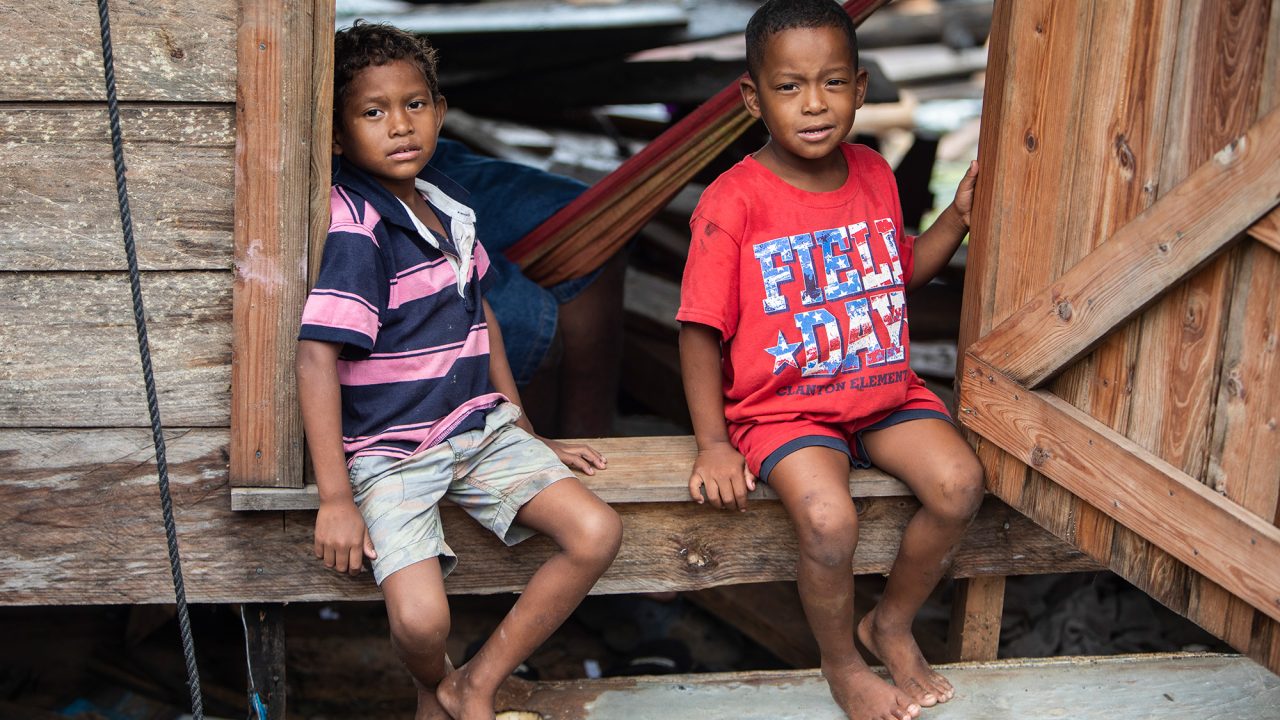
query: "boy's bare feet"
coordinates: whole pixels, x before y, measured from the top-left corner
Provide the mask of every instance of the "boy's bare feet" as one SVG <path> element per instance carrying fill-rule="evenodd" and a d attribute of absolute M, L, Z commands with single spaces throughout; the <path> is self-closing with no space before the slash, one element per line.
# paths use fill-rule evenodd
<path fill-rule="evenodd" d="M 850 720 L 910 720 L 919 716 L 920 708 L 908 695 L 887 683 L 859 661 L 839 668 L 823 666 L 822 671 L 835 701 Z"/>
<path fill-rule="evenodd" d="M 437 699 L 435 690 L 424 688 L 419 685 L 417 692 L 417 709 L 414 720 L 450 720 L 450 717 Z"/>
<path fill-rule="evenodd" d="M 492 695 L 482 691 L 476 692 L 469 682 L 468 665 L 464 666 L 447 675 L 439 684 L 436 691 L 436 697 L 439 703 L 453 720 L 494 720 L 495 714 Z"/>
<path fill-rule="evenodd" d="M 882 662 L 889 671 L 896 685 L 922 707 L 930 707 L 942 702 L 948 702 L 954 695 L 954 687 L 945 677 L 933 670 L 923 656 L 909 628 L 896 629 L 880 627 L 876 622 L 876 609 L 872 609 L 857 626 L 857 637 L 871 653 Z"/>

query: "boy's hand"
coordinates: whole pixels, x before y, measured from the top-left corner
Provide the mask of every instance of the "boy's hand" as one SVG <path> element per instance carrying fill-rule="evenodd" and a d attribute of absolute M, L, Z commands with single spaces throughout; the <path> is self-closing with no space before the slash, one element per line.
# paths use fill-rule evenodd
<path fill-rule="evenodd" d="M 728 442 L 718 442 L 704 449 L 700 448 L 694 464 L 689 483 L 690 497 L 701 505 L 705 499 L 718 509 L 733 507 L 745 512 L 747 505 L 747 493 L 756 487 L 754 476 L 747 470 L 745 458 Z"/>
<path fill-rule="evenodd" d="M 971 226 L 971 214 L 979 167 L 975 159 L 970 165 L 959 185 L 956 192 L 953 204 L 966 227 Z"/>
<path fill-rule="evenodd" d="M 589 476 L 595 474 L 596 469 L 603 470 L 607 468 L 607 459 L 587 444 L 570 444 L 546 438 L 539 437 L 540 440 L 553 450 L 560 460 L 572 469 L 578 470 Z"/>
<path fill-rule="evenodd" d="M 314 550 L 316 557 L 323 559 L 325 567 L 354 576 L 363 572 L 362 554 L 372 560 L 377 556 L 363 518 L 354 502 L 322 502 L 317 514 Z"/>

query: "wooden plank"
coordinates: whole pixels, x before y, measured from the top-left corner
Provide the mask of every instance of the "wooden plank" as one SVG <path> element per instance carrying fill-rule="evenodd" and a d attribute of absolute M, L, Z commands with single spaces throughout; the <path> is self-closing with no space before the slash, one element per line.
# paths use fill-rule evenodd
<path fill-rule="evenodd" d="M 286 720 L 286 639 L 283 606 L 275 604 L 255 605 L 240 607 L 245 626 L 246 642 L 249 658 L 249 673 L 259 700 L 266 705 L 267 713 L 265 717 L 259 717 L 255 710 L 254 697 L 250 694 L 247 705 L 249 716 L 264 720 Z"/>
<path fill-rule="evenodd" d="M 604 438 L 584 439 L 609 460 L 609 471 L 584 479 L 596 494 L 610 503 L 680 503 L 688 501 L 688 479 L 697 450 L 692 436 L 659 436 L 655 437 Z M 303 489 L 235 488 L 232 492 L 232 509 L 250 511 L 273 510 L 314 510 L 318 508 L 318 497 L 312 484 Z M 850 486 L 853 497 L 912 497 L 911 491 L 900 481 L 875 469 L 853 469 L 850 474 Z M 767 485 L 762 483 L 748 497 L 760 500 L 776 500 L 778 495 Z"/>
<path fill-rule="evenodd" d="M 149 427 L 128 279 L 126 273 L 0 273 L 0 341 L 6 349 L 4 362 L 0 367 L 0 427 Z M 141 283 L 148 316 L 149 335 L 162 420 L 178 426 L 225 426 L 227 421 L 230 345 L 231 276 L 225 272 L 144 273 Z"/>
<path fill-rule="evenodd" d="M 1003 576 L 979 576 L 958 581 L 955 588 L 948 640 L 948 655 L 952 661 L 976 661 L 995 660 L 998 654 L 1006 581 Z"/>
<path fill-rule="evenodd" d="M 233 350 L 231 404 L 231 474 L 234 485 L 300 487 L 303 482 L 302 431 L 293 367 L 298 322 L 305 299 L 307 236 L 311 220 L 309 191 L 311 174 L 312 70 L 311 48 L 314 31 L 310 4 L 275 3 L 270 0 L 242 1 L 238 36 L 237 135 L 235 211 L 235 282 L 233 296 Z"/>
<path fill-rule="evenodd" d="M 119 430 L 0 430 L 0 453 L 6 469 L 0 484 L 0 605 L 171 603 L 172 590 L 148 429 Z M 182 429 L 165 435 L 188 598 L 193 602 L 291 602 L 380 599 L 369 574 L 355 580 L 323 569 L 312 553 L 315 512 L 237 513 L 230 509 L 226 429 Z M 625 503 L 616 506 L 626 527 L 621 554 L 594 592 L 603 593 L 698 589 L 729 583 L 792 580 L 798 549 L 781 504 L 762 500 L 743 515 L 685 503 Z M 1098 565 L 991 497 L 958 552 L 954 575 L 1095 571 Z M 537 565 L 553 553 L 552 543 L 540 537 L 509 550 L 456 508 L 444 508 L 445 532 L 463 560 L 446 585 L 452 593 L 489 593 L 519 590 Z M 894 561 L 903 528 L 919 506 L 912 498 L 860 499 L 861 540 L 852 570 L 859 573 L 885 573 Z"/>
<path fill-rule="evenodd" d="M 1028 391 L 970 352 L 962 381 L 968 393 L 960 412 L 963 422 L 1171 555 L 1274 618 L 1280 618 L 1280 577 L 1273 571 L 1280 558 L 1280 529 L 1235 505 L 1141 447 L 1062 400 L 1044 392 Z M 1177 523 L 1164 522 L 1165 518 L 1179 518 Z"/>
<path fill-rule="evenodd" d="M 1193 275 L 1143 315 L 1139 324 L 1141 362 L 1135 366 L 1133 412 L 1136 420 L 1126 435 L 1201 482 L 1211 482 L 1210 463 L 1226 336 L 1244 247 L 1238 247 Z M 1210 159 L 1219 147 L 1264 117 L 1270 107 L 1260 104 L 1267 62 L 1264 56 L 1268 27 L 1280 18 L 1267 18 L 1274 0 L 1252 0 L 1238 3 L 1192 4 L 1184 8 L 1179 37 L 1179 57 L 1164 144 L 1168 149 L 1161 168 L 1160 187 L 1169 188 L 1189 175 L 1197 165 Z M 1198 603 L 1190 612 L 1207 627 L 1217 630 L 1235 647 L 1247 649 L 1252 613 L 1247 604 L 1199 575 L 1190 574 L 1186 601 Z M 1168 579 L 1161 584 L 1173 590 Z"/>
<path fill-rule="evenodd" d="M 1028 386 L 1036 387 L 1084 353 L 1109 332 L 1151 302 L 1156 295 L 1205 262 L 1274 205 L 1280 194 L 1280 156 L 1271 151 L 1280 144 L 1280 111 L 1273 111 L 1138 217 L 970 348 L 970 352 L 984 358 Z"/>
<path fill-rule="evenodd" d="M 1276 208 L 1253 224 L 1249 229 L 1250 236 L 1279 253 L 1280 251 L 1280 208 Z"/>
<path fill-rule="evenodd" d="M 946 720 L 977 718 L 1019 718 L 1023 720 L 1048 720 L 1065 717 L 1080 718 L 1132 717 L 1147 720 L 1237 720 L 1280 720 L 1280 679 L 1238 655 L 1176 654 L 1030 659 L 937 666 L 958 688 L 954 700 L 928 710 L 928 717 Z M 842 720 L 845 716 L 831 699 L 829 689 L 819 670 L 791 670 L 611 678 L 532 683 L 508 682 L 500 699 L 500 707 L 538 717 L 565 719 L 618 720 L 661 718 L 668 720 L 772 720 L 779 718 Z"/>
<path fill-rule="evenodd" d="M 821 666 L 821 657 L 817 643 L 807 622 L 796 585 L 790 582 L 780 583 L 755 583 L 716 587 L 685 593 L 683 597 L 711 613 L 719 619 L 729 624 L 794 668 L 815 668 Z"/>
<path fill-rule="evenodd" d="M 167 0 L 161 3 L 139 2 L 115 2 L 109 6 L 118 94 L 123 101 L 210 102 L 232 103 L 235 95 L 236 60 L 234 46 L 237 0 Z M 9 41 L 0 49 L 0 101 L 99 101 L 105 99 L 98 7 L 92 0 L 69 0 L 53 3 L 6 0 L 0 4 Z"/>
<path fill-rule="evenodd" d="M 324 244 L 330 222 L 331 159 L 332 155 L 333 93 L 335 5 L 334 0 L 313 0 L 313 25 L 311 83 L 312 111 L 310 126 L 313 140 L 311 144 L 309 194 L 308 290 L 313 286 L 318 275 Z"/>
<path fill-rule="evenodd" d="M 0 195 L 0 265 L 7 271 L 40 270 L 123 270 L 125 266 L 107 114 L 101 107 L 72 103 L 55 105 L 9 105 L 0 107 L 0 174 L 10 190 Z M 197 106 L 124 105 L 120 110 L 134 231 L 141 269 L 224 270 L 230 262 L 234 129 L 234 109 L 229 105 Z"/>

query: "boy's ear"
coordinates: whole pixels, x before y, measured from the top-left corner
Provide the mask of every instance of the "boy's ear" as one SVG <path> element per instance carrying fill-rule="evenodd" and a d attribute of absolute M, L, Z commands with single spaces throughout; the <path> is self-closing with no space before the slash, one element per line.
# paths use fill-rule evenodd
<path fill-rule="evenodd" d="M 332 137 L 331 146 L 331 155 L 342 155 L 343 153 L 341 138 L 342 132 L 341 127 L 338 122 L 335 122 L 331 132 Z"/>
<path fill-rule="evenodd" d="M 443 95 L 437 95 L 435 102 L 436 126 L 436 133 L 438 134 L 442 127 L 447 110 L 447 101 Z"/>
<path fill-rule="evenodd" d="M 865 67 L 858 66 L 855 78 L 855 109 L 859 109 L 863 106 L 868 88 L 869 82 L 869 74 Z"/>
<path fill-rule="evenodd" d="M 758 90 L 754 80 L 751 79 L 750 75 L 744 75 L 740 81 L 740 90 L 743 100 L 745 106 L 751 116 L 757 119 L 761 118 Z"/>

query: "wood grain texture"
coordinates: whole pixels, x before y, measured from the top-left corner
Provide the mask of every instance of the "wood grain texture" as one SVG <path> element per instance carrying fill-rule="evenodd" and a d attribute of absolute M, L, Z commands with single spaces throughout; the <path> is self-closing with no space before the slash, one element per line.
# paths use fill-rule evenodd
<path fill-rule="evenodd" d="M 1128 436 L 1194 477 L 1212 485 L 1210 462 L 1224 366 L 1224 343 L 1229 332 L 1245 249 L 1238 247 L 1193 275 L 1141 316 L 1139 352 L 1144 361 L 1135 368 L 1134 417 L 1146 419 L 1132 424 Z M 1167 151 L 1162 168 L 1161 187 L 1166 189 L 1191 173 L 1198 163 L 1208 160 L 1220 147 L 1274 108 L 1264 102 L 1266 65 L 1276 62 L 1275 47 L 1264 49 L 1277 21 L 1274 0 L 1250 0 L 1241 2 L 1190 5 L 1184 9 L 1179 35 L 1180 52 L 1165 140 Z M 1193 574 L 1183 581 L 1189 585 L 1188 602 L 1197 602 L 1194 612 L 1209 627 L 1219 629 L 1235 647 L 1245 648 L 1252 624 L 1248 605 L 1205 578 Z M 1213 94 L 1207 104 L 1205 93 L 1191 89 L 1198 85 Z"/>
<path fill-rule="evenodd" d="M 0 605 L 139 603 L 171 602 L 172 593 L 148 429 L 125 430 L 0 430 L 0 452 L 7 470 L 0 484 Z M 170 430 L 166 439 L 187 592 L 191 602 L 288 602 L 379 598 L 379 593 L 368 575 L 354 580 L 325 570 L 312 555 L 315 512 L 237 513 L 230 510 L 227 430 L 214 429 Z M 623 550 L 595 593 L 698 589 L 728 583 L 794 579 L 796 541 L 779 503 L 762 500 L 745 515 L 682 503 L 633 503 L 616 505 L 625 523 Z M 958 554 L 954 575 L 1061 572 L 1097 569 L 1097 565 L 992 498 L 986 504 Z M 520 589 L 534 568 L 554 551 L 551 542 L 538 537 L 509 550 L 455 508 L 444 508 L 445 530 L 462 561 L 446 585 L 454 593 L 505 592 Z M 890 568 L 904 525 L 919 506 L 910 498 L 870 498 L 860 502 L 861 540 L 853 569 L 860 573 L 884 573 Z"/>
<path fill-rule="evenodd" d="M 688 479 L 697 451 L 693 436 L 658 436 L 654 437 L 601 438 L 584 440 L 608 459 L 609 471 L 584 479 L 595 493 L 609 503 L 644 503 L 651 502 L 680 503 L 689 501 Z M 245 511 L 278 510 L 314 510 L 318 508 L 318 496 L 313 485 L 300 489 L 266 488 L 237 488 L 232 491 L 232 509 Z M 912 497 L 911 491 L 900 481 L 878 470 L 855 468 L 849 473 L 852 497 Z M 748 495 L 752 500 L 776 500 L 778 495 L 767 485 L 762 483 Z"/>
<path fill-rule="evenodd" d="M 1006 578 L 998 576 L 980 576 L 961 580 L 956 585 L 948 638 L 948 653 L 950 661 L 984 661 L 995 660 L 998 654 L 1001 625 L 1006 583 Z"/>
<path fill-rule="evenodd" d="M 110 3 L 110 17 L 119 99 L 126 101 L 207 102 L 231 103 L 234 99 L 236 71 L 235 44 L 236 0 L 120 0 Z M 0 9 L 8 40 L 0 49 L 0 101 L 97 101 L 106 99 L 97 4 L 92 0 L 61 0 L 57 2 L 34 2 L 30 0 L 1 0 Z"/>
<path fill-rule="evenodd" d="M 307 240 L 311 219 L 311 124 L 313 120 L 312 4 L 249 0 L 242 2 L 238 34 L 237 135 L 236 139 L 232 382 L 231 397 L 231 474 L 235 485 L 249 486 L 301 487 L 303 483 L 302 429 L 294 371 L 297 329 L 307 290 Z"/>
<path fill-rule="evenodd" d="M 5 347 L 5 361 L 0 364 L 0 427 L 149 427 L 128 278 L 125 273 L 0 273 L 0 341 Z M 231 277 L 229 272 L 184 272 L 180 273 L 143 273 L 141 281 L 162 420 L 176 426 L 226 426 L 228 419 Z"/>
<path fill-rule="evenodd" d="M 332 148 L 334 47 L 335 5 L 334 0 L 313 0 L 313 24 L 311 82 L 312 112 L 310 130 L 312 137 L 310 158 L 308 264 L 308 289 L 313 286 L 319 270 L 325 240 L 330 223 L 331 155 Z"/>
<path fill-rule="evenodd" d="M 1249 235 L 1273 250 L 1280 253 L 1280 208 L 1276 208 L 1255 223 L 1249 230 Z"/>
<path fill-rule="evenodd" d="M 1280 618 L 1280 577 L 1273 571 L 1280 561 L 1280 529 L 1243 510 L 1169 464 L 1060 399 L 1047 393 L 1027 390 L 972 353 L 968 355 L 962 382 L 968 393 L 961 411 L 966 424 L 1173 556 L 1274 618 Z"/>
<path fill-rule="evenodd" d="M 969 351 L 987 360 L 1030 388 L 1039 385 L 1083 354 L 1108 333 L 1147 305 L 1161 292 L 1198 267 L 1273 207 L 1280 196 L 1280 156 L 1272 151 L 1280 145 L 1280 111 L 1273 111 L 1237 140 L 1229 144 L 1143 214 L 1123 227 L 1112 237 L 971 347 Z"/>
<path fill-rule="evenodd" d="M 0 107 L 0 176 L 4 177 L 9 191 L 0 194 L 0 265 L 7 271 L 40 270 L 124 270 L 125 266 L 107 114 L 102 107 L 68 103 L 53 106 L 16 104 Z M 140 267 L 145 270 L 227 269 L 231 260 L 231 248 L 234 111 L 230 105 L 188 106 L 124 105 L 121 116 L 133 225 Z"/>

